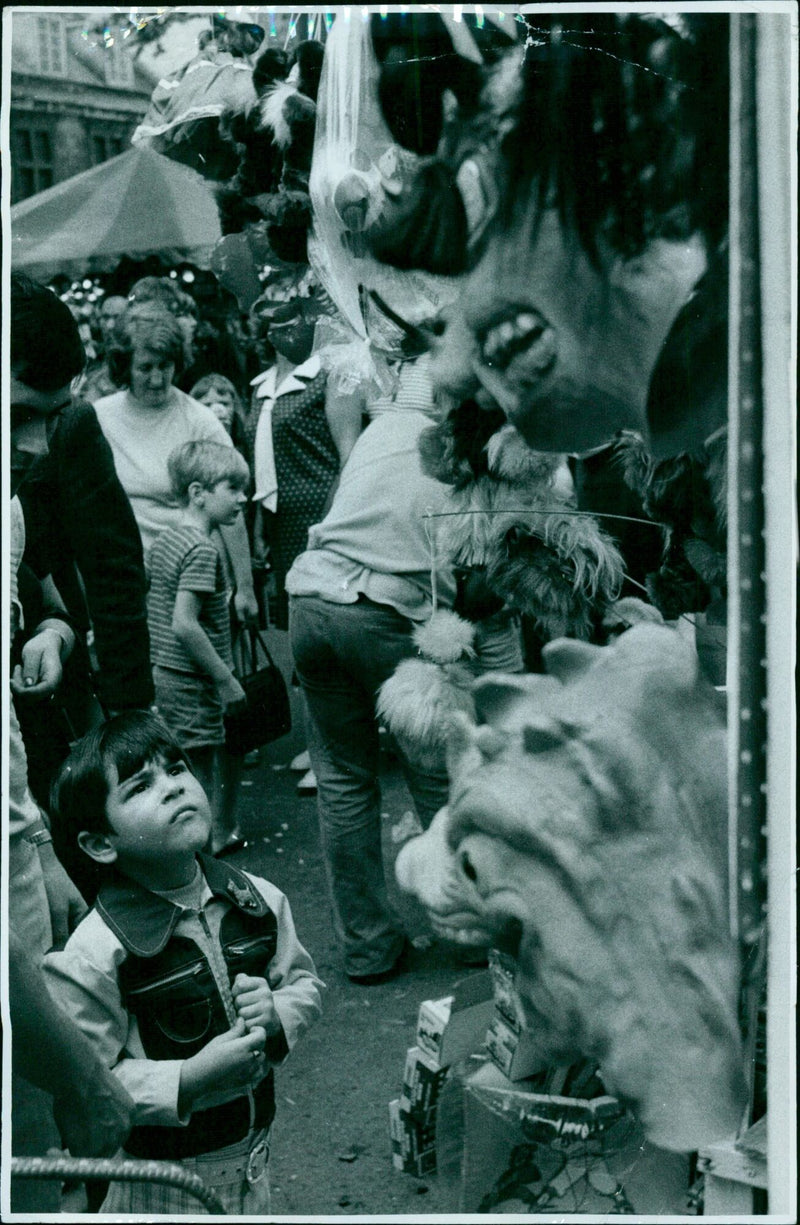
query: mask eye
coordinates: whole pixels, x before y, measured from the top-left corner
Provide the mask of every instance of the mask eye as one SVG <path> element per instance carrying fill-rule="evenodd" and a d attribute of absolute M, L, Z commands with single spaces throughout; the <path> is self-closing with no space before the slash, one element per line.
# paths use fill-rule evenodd
<path fill-rule="evenodd" d="M 477 872 L 468 855 L 466 852 L 462 852 L 461 859 L 461 864 L 462 870 L 469 880 L 475 882 L 477 879 Z"/>

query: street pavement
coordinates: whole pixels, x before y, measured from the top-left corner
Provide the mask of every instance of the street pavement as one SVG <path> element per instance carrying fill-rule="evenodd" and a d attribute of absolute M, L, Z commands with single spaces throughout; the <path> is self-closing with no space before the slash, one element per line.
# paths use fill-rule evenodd
<path fill-rule="evenodd" d="M 299 693 L 292 689 L 293 727 L 290 735 L 262 749 L 259 764 L 246 770 L 240 788 L 239 825 L 247 844 L 230 857 L 232 863 L 272 880 L 289 898 L 299 938 L 312 955 L 325 986 L 322 1017 L 304 1037 L 276 1076 L 277 1109 L 271 1161 L 272 1209 L 275 1215 L 327 1216 L 452 1214 L 456 1209 L 452 1183 L 435 1174 L 420 1180 L 392 1169 L 387 1103 L 400 1095 L 405 1054 L 413 1042 L 420 1001 L 448 995 L 471 971 L 458 964 L 451 949 L 426 939 L 425 917 L 418 906 L 394 887 L 393 861 L 403 841 L 418 827 L 399 767 L 388 751 L 382 754 L 382 831 L 388 881 L 408 934 L 427 947 L 412 947 L 406 972 L 386 983 L 366 988 L 352 983 L 344 975 L 333 930 L 318 831 L 316 798 L 296 795 L 298 776 L 288 770 L 290 760 L 304 747 Z M 286 677 L 291 674 L 285 634 L 270 630 L 269 644 Z"/>

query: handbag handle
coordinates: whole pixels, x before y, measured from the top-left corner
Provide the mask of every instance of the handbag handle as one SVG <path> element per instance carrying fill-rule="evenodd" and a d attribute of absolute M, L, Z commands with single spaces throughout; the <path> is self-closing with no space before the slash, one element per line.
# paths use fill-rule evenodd
<path fill-rule="evenodd" d="M 273 668 L 277 668 L 266 641 L 261 630 L 253 627 L 246 627 L 243 631 L 243 635 L 246 635 L 245 641 L 249 642 L 249 661 L 243 644 L 242 647 L 242 660 L 243 676 L 248 676 L 258 672 L 258 664 L 257 647 L 260 646 L 266 658 L 267 663 Z"/>

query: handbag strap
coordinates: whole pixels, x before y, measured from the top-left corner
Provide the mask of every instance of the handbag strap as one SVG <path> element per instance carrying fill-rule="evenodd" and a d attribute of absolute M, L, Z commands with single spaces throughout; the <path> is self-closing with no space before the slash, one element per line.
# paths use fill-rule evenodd
<path fill-rule="evenodd" d="M 245 670 L 245 675 L 252 675 L 259 670 L 257 648 L 260 646 L 266 658 L 267 663 L 273 668 L 278 670 L 261 629 L 246 626 L 244 633 L 249 644 L 249 661 L 247 660 L 245 651 L 242 652 L 242 663 Z"/>

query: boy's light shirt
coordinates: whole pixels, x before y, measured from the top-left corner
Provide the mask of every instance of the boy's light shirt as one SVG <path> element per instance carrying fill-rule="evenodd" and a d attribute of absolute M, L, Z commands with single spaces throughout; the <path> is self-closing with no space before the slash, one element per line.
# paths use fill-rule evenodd
<path fill-rule="evenodd" d="M 52 996 L 92 1041 L 100 1058 L 113 1070 L 136 1103 L 135 1124 L 176 1126 L 188 1123 L 190 1116 L 177 1114 L 182 1060 L 151 1060 L 146 1057 L 135 1018 L 124 1008 L 118 984 L 118 972 L 127 955 L 123 946 L 94 908 L 77 927 L 64 950 L 46 955 L 44 970 Z M 246 873 L 275 915 L 277 922 L 277 948 L 269 967 L 275 1009 L 284 1031 L 289 1051 L 310 1023 L 320 1014 L 320 990 L 325 986 L 316 975 L 313 961 L 297 939 L 288 900 L 272 883 Z M 212 935 L 211 942 L 197 911 L 183 909 L 174 933 L 193 938 L 206 956 L 233 1025 L 235 1020 L 227 973 L 218 943 L 219 924 L 230 903 L 214 896 L 204 879 L 201 906 Z M 215 1106 L 243 1095 L 241 1087 L 209 1094 L 195 1103 L 194 1111 Z"/>

